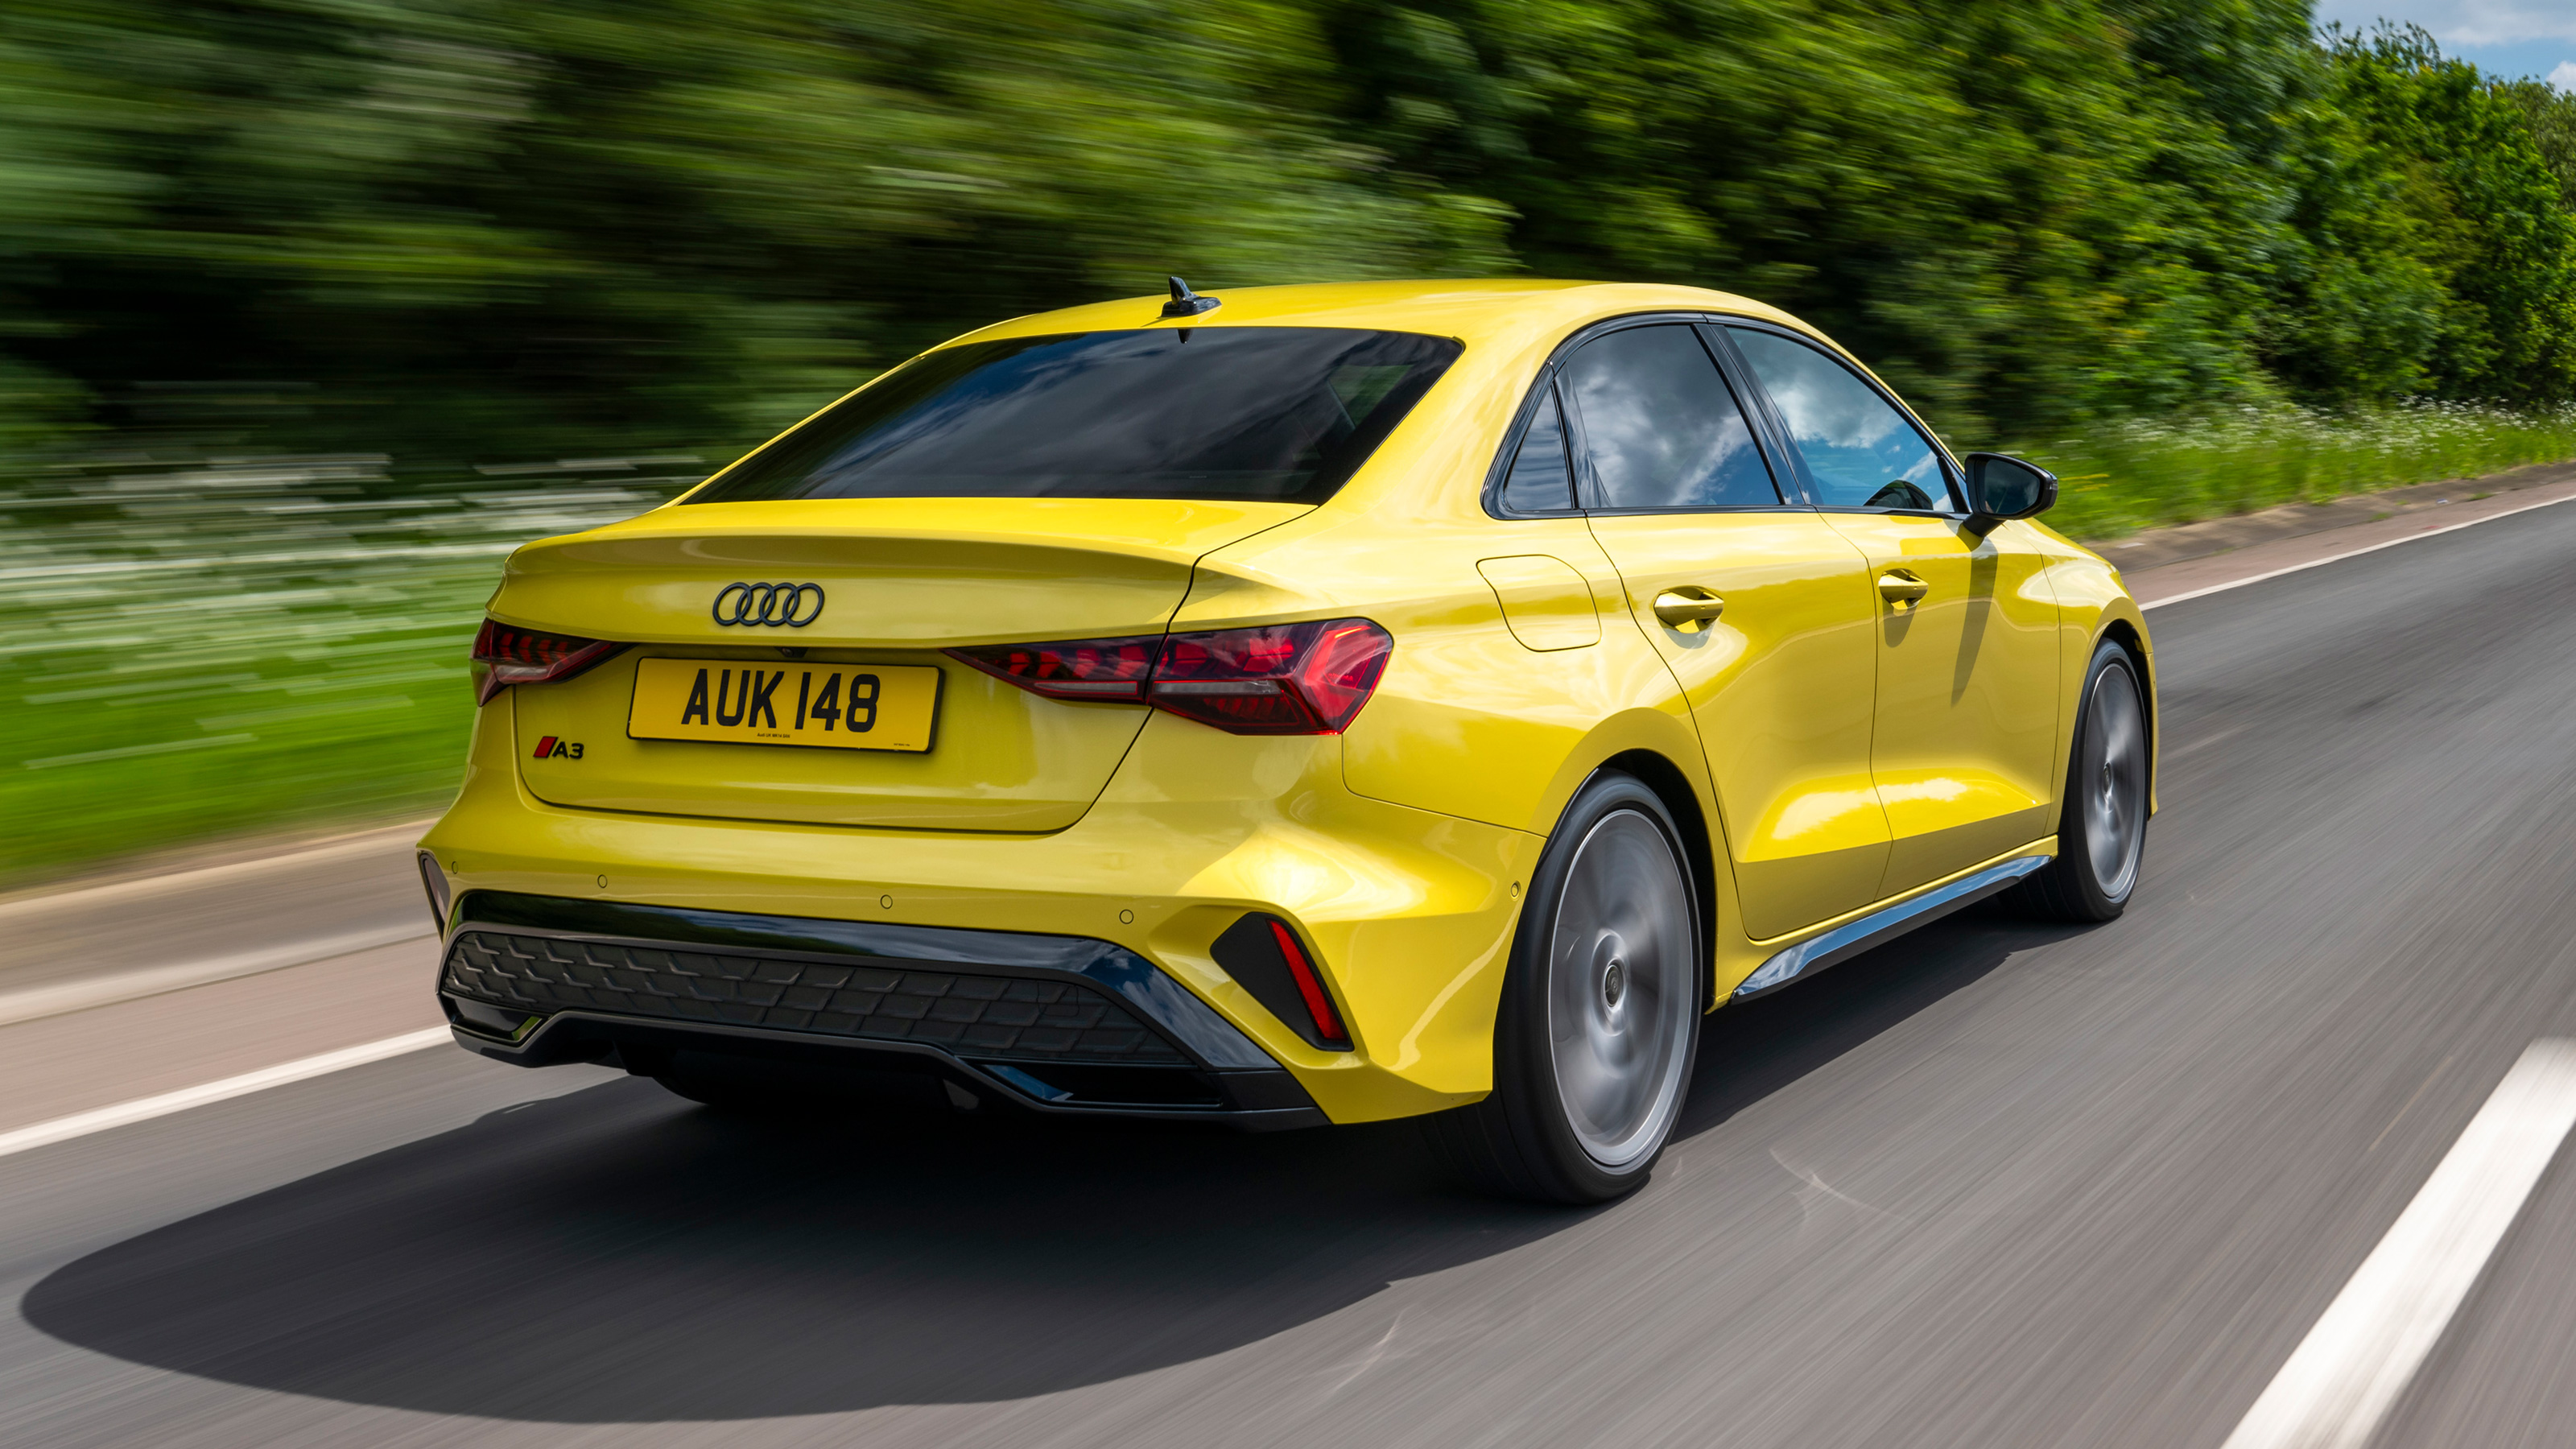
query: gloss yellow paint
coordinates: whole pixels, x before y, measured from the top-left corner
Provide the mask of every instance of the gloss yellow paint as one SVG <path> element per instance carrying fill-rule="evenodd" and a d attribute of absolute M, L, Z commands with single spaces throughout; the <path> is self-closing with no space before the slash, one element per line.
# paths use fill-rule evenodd
<path fill-rule="evenodd" d="M 2124 631 L 2152 664 L 2143 619 L 2107 564 L 2036 523 L 2012 523 L 1977 541 L 1941 521 L 1791 509 L 1726 514 L 1496 519 L 1482 488 L 1534 378 L 1566 339 L 1597 321 L 1646 312 L 1753 317 L 1815 334 L 1784 314 L 1738 296 L 1671 286 L 1456 280 L 1229 290 L 1193 327 L 1368 327 L 1458 338 L 1460 357 L 1343 489 L 1322 505 L 1030 499 L 826 500 L 677 506 L 517 551 L 490 608 L 504 622 L 631 645 L 578 679 L 505 690 L 482 711 L 461 796 L 425 839 L 464 890 L 490 889 L 734 911 L 1078 935 L 1113 941 L 1150 959 L 1276 1056 L 1337 1122 L 1407 1115 L 1472 1101 L 1491 1088 L 1493 1019 L 1522 899 L 1557 815 L 1587 776 L 1610 764 L 1649 771 L 1708 845 L 1711 1000 L 1719 1001 L 1771 951 L 2003 856 L 2051 849 L 2083 661 L 2108 630 Z M 1041 700 L 944 655 L 951 648 L 1346 617 L 1373 619 L 1396 643 L 1378 691 L 1342 736 L 1241 737 L 1132 704 Z M 708 666 L 781 675 L 773 705 L 817 672 L 931 682 L 936 728 L 924 748 L 786 748 L 847 739 L 635 738 L 629 722 L 677 703 Z M 1247 909 L 1295 922 L 1345 1012 L 1354 1050 L 1313 1049 L 1224 975 L 1209 945 Z M 709 617 L 714 593 L 742 579 L 815 581 L 829 600 L 809 626 L 750 635 Z M 1177 326 L 1141 297 L 1016 319 L 972 338 Z M 1654 601 L 1679 586 L 1722 595 L 1723 616 L 1684 630 L 1660 622 Z M 1900 564 L 1934 585 L 1921 608 L 1893 612 L 1867 581 Z M 548 736 L 584 743 L 580 758 L 531 753 Z"/>

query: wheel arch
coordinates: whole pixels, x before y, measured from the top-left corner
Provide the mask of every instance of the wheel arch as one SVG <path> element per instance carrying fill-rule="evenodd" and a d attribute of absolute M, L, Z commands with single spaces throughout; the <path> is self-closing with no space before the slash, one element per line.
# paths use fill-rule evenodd
<path fill-rule="evenodd" d="M 1687 775 L 1669 758 L 1652 750 L 1633 749 L 1604 760 L 1594 773 L 1615 769 L 1638 779 L 1660 799 L 1680 829 L 1703 938 L 1701 946 L 1703 956 L 1712 955 L 1717 937 L 1719 913 L 1716 853 L 1717 832 L 1708 819 Z"/>

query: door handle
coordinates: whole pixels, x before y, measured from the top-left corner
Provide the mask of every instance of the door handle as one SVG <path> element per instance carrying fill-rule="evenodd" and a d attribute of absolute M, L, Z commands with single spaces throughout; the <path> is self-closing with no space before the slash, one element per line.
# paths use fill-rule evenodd
<path fill-rule="evenodd" d="M 1653 613 L 1663 624 L 1685 632 L 1693 632 L 1718 619 L 1724 611 L 1724 600 L 1712 592 L 1699 586 L 1680 586 L 1657 594 L 1653 604 Z"/>
<path fill-rule="evenodd" d="M 1930 584 L 1902 570 L 1892 570 L 1878 576 L 1877 586 L 1882 598 L 1890 604 L 1907 605 L 1918 603 L 1930 593 Z"/>

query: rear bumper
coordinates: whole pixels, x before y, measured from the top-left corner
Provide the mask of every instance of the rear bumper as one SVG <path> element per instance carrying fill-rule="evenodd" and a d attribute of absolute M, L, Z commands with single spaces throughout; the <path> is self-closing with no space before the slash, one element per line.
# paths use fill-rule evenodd
<path fill-rule="evenodd" d="M 460 898 L 443 957 L 439 995 L 461 1046 L 526 1067 L 608 1059 L 648 1072 L 678 1052 L 937 1075 L 1035 1111 L 1223 1121 L 1256 1129 L 1320 1125 L 1327 1120 L 1291 1075 L 1255 1043 L 1148 963 L 1114 944 L 1082 938 L 712 912 L 483 891 Z"/>
<path fill-rule="evenodd" d="M 1343 787 L 1337 737 L 1238 738 L 1157 714 L 1103 795 L 1073 827 L 1041 835 L 834 827 L 572 809 L 535 800 L 516 778 L 508 691 L 484 708 L 461 796 L 425 839 L 460 907 L 477 892 L 546 897 L 570 904 L 786 918 L 827 933 L 882 926 L 1070 940 L 1117 952 L 1260 1052 L 1291 1079 L 1303 1098 L 1283 1103 L 1254 1082 L 1217 1082 L 1228 1111 L 1316 1110 L 1333 1122 L 1368 1121 L 1440 1110 L 1480 1098 L 1491 1086 L 1493 1021 L 1518 899 L 1542 842 L 1530 834 L 1354 796 Z M 828 1035 L 746 1019 L 672 1023 L 607 1000 L 561 1006 L 518 1042 L 469 1031 L 459 1038 L 479 1053 L 532 1064 L 606 1050 L 598 1042 L 680 1031 L 849 1060 L 907 1058 L 1045 1110 L 1051 1106 L 951 1047 Z M 1249 911 L 1281 916 L 1304 937 L 1350 1032 L 1350 1050 L 1331 1050 L 1303 1038 L 1215 961 L 1216 940 Z M 1194 1070 L 1239 1071 L 1191 1046 Z M 1166 1021 L 1156 1033 L 1177 1042 L 1183 1035 Z"/>

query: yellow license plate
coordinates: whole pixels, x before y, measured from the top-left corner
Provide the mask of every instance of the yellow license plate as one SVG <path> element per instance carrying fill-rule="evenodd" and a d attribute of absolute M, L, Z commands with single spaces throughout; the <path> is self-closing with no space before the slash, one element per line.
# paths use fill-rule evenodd
<path fill-rule="evenodd" d="M 639 660 L 628 728 L 630 738 L 920 752 L 931 748 L 942 672 L 934 667 L 649 658 Z"/>

